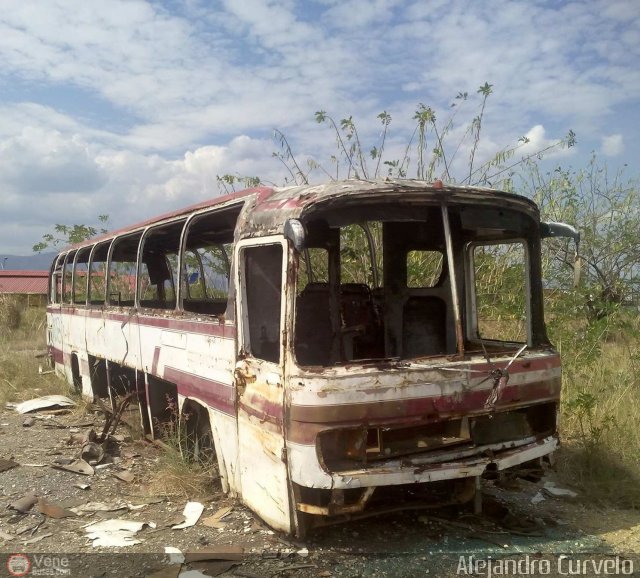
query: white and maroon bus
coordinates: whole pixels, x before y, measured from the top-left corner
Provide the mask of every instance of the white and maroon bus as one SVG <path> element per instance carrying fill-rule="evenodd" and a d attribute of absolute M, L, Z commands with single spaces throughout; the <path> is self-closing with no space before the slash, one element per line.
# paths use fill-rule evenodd
<path fill-rule="evenodd" d="M 178 407 L 196 447 L 208 446 L 215 457 L 224 490 L 238 497 L 273 528 L 301 536 L 310 527 L 390 509 L 422 507 L 436 497 L 439 501 L 470 499 L 481 477 L 543 459 L 559 447 L 556 420 L 561 387 L 560 358 L 545 334 L 540 249 L 543 236 L 578 236 L 569 225 L 541 223 L 537 206 L 527 198 L 494 190 L 404 180 L 383 182 L 347 181 L 315 186 L 251 189 L 202 203 L 66 248 L 52 263 L 47 322 L 49 352 L 57 370 L 86 398 L 112 398 L 134 394 L 146 433 L 156 436 Z"/>

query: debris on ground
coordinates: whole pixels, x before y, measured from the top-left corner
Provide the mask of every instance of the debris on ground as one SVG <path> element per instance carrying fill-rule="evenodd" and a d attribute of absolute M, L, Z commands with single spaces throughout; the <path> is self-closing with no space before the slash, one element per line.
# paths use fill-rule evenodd
<path fill-rule="evenodd" d="M 38 511 L 42 514 L 50 518 L 59 519 L 68 517 L 72 517 L 77 516 L 75 512 L 68 510 L 56 504 L 49 502 L 42 497 L 38 498 L 37 507 Z"/>
<path fill-rule="evenodd" d="M 172 526 L 173 530 L 187 528 L 195 525 L 199 519 L 204 510 L 204 505 L 199 502 L 187 502 L 183 511 L 184 521 L 182 523 Z"/>
<path fill-rule="evenodd" d="M 141 543 L 141 540 L 137 540 L 135 536 L 139 531 L 146 527 L 156 528 L 156 524 L 152 522 L 142 522 L 131 520 L 108 519 L 91 524 L 84 528 L 88 539 L 92 540 L 93 547 L 125 547 Z"/>
<path fill-rule="evenodd" d="M 66 408 L 75 406 L 75 402 L 66 396 L 60 395 L 48 395 L 15 404 L 15 411 L 21 414 L 44 410 Z"/>
<path fill-rule="evenodd" d="M 552 497 L 569 497 L 573 498 L 579 495 L 575 492 L 567 489 L 557 487 L 555 483 L 550 481 L 544 483 L 543 491 L 547 494 Z"/>
<path fill-rule="evenodd" d="M 101 463 L 105 457 L 105 452 L 103 446 L 94 442 L 88 441 L 82 447 L 80 453 L 80 459 L 86 462 L 90 465 L 94 466 Z"/>
<path fill-rule="evenodd" d="M 114 472 L 113 475 L 118 479 L 124 482 L 129 483 L 133 482 L 135 478 L 134 474 L 131 472 L 127 470 L 122 470 L 120 471 Z"/>
<path fill-rule="evenodd" d="M 16 511 L 23 514 L 27 513 L 37 502 L 38 498 L 34 493 L 30 492 L 12 503 L 8 505 L 8 508 Z"/>
<path fill-rule="evenodd" d="M 0 458 L 0 472 L 3 472 L 14 468 L 19 466 L 20 464 L 17 462 L 11 459 L 4 459 Z"/>
<path fill-rule="evenodd" d="M 30 539 L 23 542 L 24 547 L 25 546 L 33 544 L 39 542 L 44 539 L 53 536 L 53 533 L 46 533 Z"/>
<path fill-rule="evenodd" d="M 218 529 L 223 529 L 226 527 L 226 523 L 222 521 L 226 517 L 233 511 L 233 506 L 229 506 L 218 509 L 213 515 L 203 519 L 203 525 L 211 528 Z"/>
<path fill-rule="evenodd" d="M 78 474 L 84 475 L 91 476 L 95 474 L 94 468 L 82 459 L 77 459 L 79 460 L 74 460 L 67 464 L 63 463 L 54 463 L 51 467 L 67 471 Z"/>
<path fill-rule="evenodd" d="M 173 565 L 174 564 L 178 564 L 180 565 L 184 563 L 185 559 L 184 555 L 180 549 L 170 546 L 166 546 L 164 549 L 165 553 L 169 555 L 169 563 Z"/>
<path fill-rule="evenodd" d="M 531 498 L 530 502 L 532 505 L 536 505 L 546 500 L 545 499 L 545 498 L 541 491 L 539 491 Z"/>

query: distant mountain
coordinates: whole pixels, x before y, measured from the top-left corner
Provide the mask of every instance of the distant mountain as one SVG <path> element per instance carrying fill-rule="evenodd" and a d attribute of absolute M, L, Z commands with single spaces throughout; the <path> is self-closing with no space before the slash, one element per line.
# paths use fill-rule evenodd
<path fill-rule="evenodd" d="M 31 255 L 23 256 L 0 254 L 0 269 L 11 270 L 48 270 L 56 254 L 56 253 L 35 253 Z"/>

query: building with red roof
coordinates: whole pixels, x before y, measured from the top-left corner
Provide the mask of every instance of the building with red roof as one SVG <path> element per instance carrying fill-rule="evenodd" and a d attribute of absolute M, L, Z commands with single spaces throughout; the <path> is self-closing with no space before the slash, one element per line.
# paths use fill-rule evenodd
<path fill-rule="evenodd" d="M 38 305 L 46 303 L 46 299 L 48 291 L 48 281 L 49 273 L 45 270 L 0 270 L 0 295 L 9 295 L 20 296 L 25 299 L 28 305 Z"/>

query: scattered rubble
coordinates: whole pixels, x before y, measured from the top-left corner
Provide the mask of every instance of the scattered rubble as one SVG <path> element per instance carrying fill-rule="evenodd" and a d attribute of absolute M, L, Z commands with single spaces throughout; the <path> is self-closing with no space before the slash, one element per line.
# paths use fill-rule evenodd
<path fill-rule="evenodd" d="M 82 475 L 93 476 L 95 472 L 94 468 L 82 459 L 77 459 L 79 460 L 74 460 L 67 464 L 53 463 L 51 467 L 71 472 Z"/>
<path fill-rule="evenodd" d="M 11 459 L 4 459 L 0 458 L 0 473 L 19 466 L 20 464 L 15 461 Z"/>
<path fill-rule="evenodd" d="M 57 408 L 66 408 L 75 406 L 75 402 L 66 396 L 60 395 L 48 395 L 19 403 L 15 405 L 15 411 L 21 414 Z"/>
<path fill-rule="evenodd" d="M 204 511 L 204 504 L 197 502 L 188 502 L 185 506 L 183 511 L 183 515 L 185 519 L 182 523 L 172 526 L 172 530 L 188 528 L 195 525 Z"/>
<path fill-rule="evenodd" d="M 142 522 L 131 520 L 109 519 L 88 525 L 84 528 L 87 536 L 92 542 L 92 547 L 125 547 L 141 543 L 141 540 L 135 539 L 135 535 L 141 530 L 146 527 L 156 528 L 156 524 L 152 522 Z"/>
<path fill-rule="evenodd" d="M 546 481 L 544 485 L 543 490 L 546 494 L 552 497 L 567 497 L 574 498 L 579 495 L 574 491 L 557 487 L 555 483 L 550 481 Z"/>

